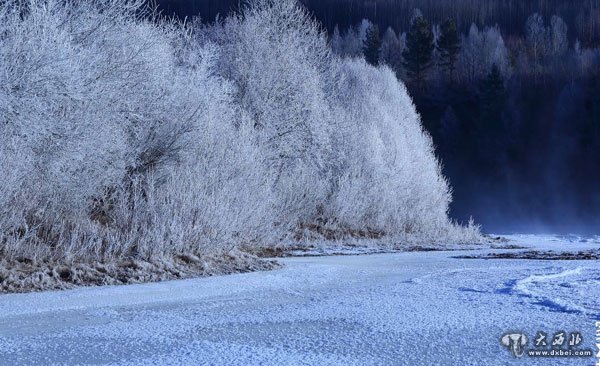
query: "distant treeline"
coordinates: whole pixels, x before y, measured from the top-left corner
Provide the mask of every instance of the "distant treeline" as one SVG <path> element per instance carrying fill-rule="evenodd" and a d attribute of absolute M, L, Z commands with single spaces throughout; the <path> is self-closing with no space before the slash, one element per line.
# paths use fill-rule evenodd
<path fill-rule="evenodd" d="M 600 47 L 583 47 L 580 41 L 570 42 L 568 25 L 557 15 L 546 18 L 536 13 L 530 15 L 522 26 L 525 31 L 523 36 L 514 35 L 504 38 L 499 26 L 479 28 L 474 23 L 467 32 L 460 32 L 452 19 L 439 24 L 432 23 L 416 10 L 409 28 L 397 33 L 391 27 L 381 33 L 378 26 L 365 19 L 349 29 L 334 28 L 330 43 L 335 53 L 350 57 L 362 57 L 374 64 L 384 64 L 393 69 L 399 78 L 405 82 L 427 129 L 433 135 L 437 153 L 444 164 L 444 172 L 454 188 L 453 218 L 465 221 L 471 214 L 489 230 L 512 229 L 532 230 L 532 225 L 564 231 L 583 229 L 600 225 L 600 59 Z"/>
<path fill-rule="evenodd" d="M 455 19 L 460 30 L 466 32 L 472 23 L 481 26 L 492 26 L 496 24 L 507 34 L 523 34 L 525 21 L 531 14 L 536 12 L 547 18 L 553 15 L 557 15 L 564 19 L 571 32 L 571 42 L 577 38 L 586 46 L 597 45 L 600 41 L 600 0 L 418 0 L 300 0 L 330 32 L 337 25 L 341 28 L 347 28 L 365 18 L 377 24 L 382 28 L 407 29 L 409 25 L 410 15 L 415 8 L 420 8 L 425 17 L 434 23 L 440 23 L 448 17 Z M 239 9 L 244 0 L 150 0 L 156 1 L 165 14 L 176 14 L 182 17 L 199 15 L 206 20 L 213 20 L 218 13 L 224 16 L 233 10 Z"/>

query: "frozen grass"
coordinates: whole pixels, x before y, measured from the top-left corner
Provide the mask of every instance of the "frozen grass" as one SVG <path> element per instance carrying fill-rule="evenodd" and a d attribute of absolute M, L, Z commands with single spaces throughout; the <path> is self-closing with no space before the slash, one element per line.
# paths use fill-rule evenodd
<path fill-rule="evenodd" d="M 238 273 L 269 270 L 281 267 L 278 263 L 272 260 L 259 259 L 255 256 L 239 250 L 232 251 L 198 257 L 192 254 L 182 254 L 169 258 L 155 258 L 150 260 L 134 259 L 125 259 L 108 263 L 84 261 L 68 261 L 54 262 L 46 261 L 34 262 L 26 259 L 8 261 L 4 260 L 0 261 L 0 293 L 24 292 L 66 289 L 83 286 L 119 285 L 140 283 Z"/>

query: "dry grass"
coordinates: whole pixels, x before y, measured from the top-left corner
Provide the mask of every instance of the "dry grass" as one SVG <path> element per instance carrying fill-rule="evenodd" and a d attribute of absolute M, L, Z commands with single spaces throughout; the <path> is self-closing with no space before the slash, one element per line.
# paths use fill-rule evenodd
<path fill-rule="evenodd" d="M 163 258 L 150 261 L 129 258 L 107 263 L 97 262 L 79 262 L 75 261 L 53 262 L 46 261 L 40 262 L 24 259 L 10 261 L 0 260 L 0 293 L 30 292 L 37 291 L 70 289 L 75 287 L 86 286 L 118 285 L 151 282 L 257 271 L 269 270 L 281 267 L 276 261 L 261 259 L 254 255 L 238 250 L 233 250 L 216 255 L 198 257 L 192 254 L 178 255 L 171 258 Z"/>

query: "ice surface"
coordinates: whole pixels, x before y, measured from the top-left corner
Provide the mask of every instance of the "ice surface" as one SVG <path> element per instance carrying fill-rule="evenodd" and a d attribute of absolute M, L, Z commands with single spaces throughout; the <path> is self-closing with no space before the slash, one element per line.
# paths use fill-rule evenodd
<path fill-rule="evenodd" d="M 0 364 L 12 365 L 75 364 L 148 365 L 170 364 L 193 365 L 443 365 L 588 365 L 593 359 L 515 359 L 498 341 L 507 331 L 523 331 L 532 338 L 536 332 L 580 331 L 584 339 L 583 348 L 593 348 L 594 321 L 600 318 L 600 263 L 596 261 L 550 261 L 503 259 L 455 259 L 456 252 L 412 252 L 374 255 L 286 258 L 284 268 L 279 270 L 209 278 L 101 288 L 85 288 L 60 292 L 0 295 Z M 515 243 L 542 249 L 568 248 L 578 250 L 600 246 L 596 241 L 558 241 L 549 237 L 512 237 Z M 490 250 L 477 250 L 465 254 L 481 254 Z"/>

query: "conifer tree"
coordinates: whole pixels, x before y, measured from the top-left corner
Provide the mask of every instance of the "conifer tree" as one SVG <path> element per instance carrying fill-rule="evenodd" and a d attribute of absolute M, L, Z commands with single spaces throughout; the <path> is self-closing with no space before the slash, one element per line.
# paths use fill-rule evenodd
<path fill-rule="evenodd" d="M 371 25 L 367 30 L 366 38 L 364 42 L 363 49 L 366 61 L 370 64 L 375 66 L 379 64 L 382 41 L 380 37 L 379 27 L 376 25 Z"/>
<path fill-rule="evenodd" d="M 420 12 L 416 12 L 412 19 L 410 29 L 407 35 L 407 48 L 403 53 L 404 62 L 403 63 L 408 75 L 418 86 L 422 86 L 426 72 L 431 66 L 434 47 L 434 39 L 432 31 L 428 21 L 424 19 Z"/>
<path fill-rule="evenodd" d="M 494 179 L 501 179 L 501 171 L 500 167 L 504 166 L 508 143 L 506 130 L 503 121 L 503 111 L 505 99 L 505 90 L 503 77 L 498 66 L 493 64 L 491 70 L 488 74 L 480 83 L 480 109 L 479 122 L 475 127 L 473 132 L 477 142 L 478 150 L 475 155 L 480 160 L 479 164 L 484 171 L 487 171 L 486 175 Z"/>
<path fill-rule="evenodd" d="M 449 17 L 441 26 L 441 35 L 437 43 L 437 47 L 440 57 L 440 65 L 448 74 L 450 80 L 453 79 L 455 68 L 456 70 L 456 64 L 460 50 L 461 44 L 455 21 Z"/>
<path fill-rule="evenodd" d="M 500 113 L 503 106 L 504 98 L 505 94 L 504 81 L 500 70 L 496 64 L 493 64 L 490 73 L 482 80 L 480 90 L 480 96 L 482 113 L 485 118 L 496 120 L 500 117 Z"/>

